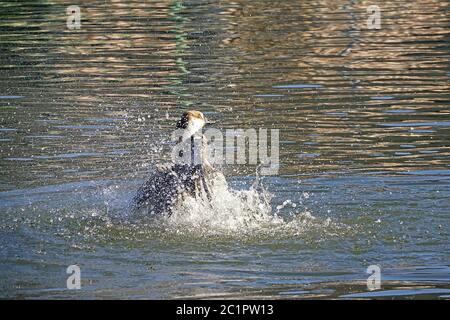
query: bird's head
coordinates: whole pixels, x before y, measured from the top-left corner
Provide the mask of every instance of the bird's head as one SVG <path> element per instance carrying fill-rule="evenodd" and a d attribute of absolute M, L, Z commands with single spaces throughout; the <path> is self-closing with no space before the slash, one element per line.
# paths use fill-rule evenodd
<path fill-rule="evenodd" d="M 180 120 L 177 122 L 176 127 L 179 129 L 184 129 L 189 133 L 187 134 L 192 135 L 203 128 L 206 123 L 206 118 L 201 111 L 191 110 L 190 111 L 184 112 Z"/>

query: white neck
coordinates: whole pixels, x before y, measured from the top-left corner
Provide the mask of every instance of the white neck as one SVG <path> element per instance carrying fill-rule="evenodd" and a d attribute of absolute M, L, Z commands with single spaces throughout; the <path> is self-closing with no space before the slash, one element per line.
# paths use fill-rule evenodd
<path fill-rule="evenodd" d="M 201 119 L 197 119 L 195 118 L 190 121 L 189 122 L 184 134 L 183 135 L 183 140 L 189 138 L 203 128 L 204 124 L 204 121 Z"/>

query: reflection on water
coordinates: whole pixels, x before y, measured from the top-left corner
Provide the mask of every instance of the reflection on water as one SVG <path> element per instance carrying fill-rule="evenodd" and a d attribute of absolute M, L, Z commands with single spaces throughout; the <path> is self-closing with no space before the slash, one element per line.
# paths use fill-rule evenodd
<path fill-rule="evenodd" d="M 106 181 L 122 181 L 119 185 L 128 191 L 137 187 L 133 181 L 143 179 L 151 164 L 167 159 L 166 140 L 175 120 L 183 110 L 194 107 L 203 111 L 217 128 L 280 128 L 280 178 L 267 180 L 268 188 L 275 196 L 275 206 L 288 199 L 296 203 L 307 202 L 312 215 L 358 229 L 358 233 L 323 240 L 326 245 L 315 244 L 323 239 L 314 234 L 304 249 L 297 246 L 298 239 L 286 240 L 260 254 L 258 245 L 238 247 L 247 266 L 239 273 L 239 263 L 213 273 L 210 284 L 177 287 L 169 296 L 207 296 L 206 292 L 233 292 L 234 284 L 221 285 L 221 278 L 250 279 L 253 269 L 266 270 L 295 255 L 290 247 L 320 270 L 355 268 L 371 261 L 388 261 L 389 265 L 406 267 L 421 264 L 441 267 L 447 260 L 449 198 L 450 148 L 448 2 L 443 0 L 385 1 L 381 2 L 382 22 L 380 31 L 366 28 L 368 1 L 252 1 L 236 0 L 229 2 L 158 0 L 149 2 L 112 0 L 81 3 L 82 25 L 80 30 L 66 29 L 66 1 L 0 1 L 0 179 L 2 228 L 17 230 L 2 236 L 5 263 L 11 270 L 10 279 L 23 278 L 35 261 L 33 249 L 26 252 L 14 247 L 18 243 L 48 254 L 47 268 L 53 270 L 72 259 L 58 260 L 71 226 L 48 227 L 39 218 L 47 212 L 72 214 L 67 205 L 74 196 L 73 211 L 78 212 L 98 203 L 84 193 L 72 196 L 91 183 L 99 189 Z M 135 296 L 162 297 L 166 287 L 193 277 L 179 275 L 178 282 L 165 273 L 153 278 L 162 285 L 158 288 L 136 288 Z M 332 287 L 333 278 L 318 273 L 304 281 L 329 281 L 329 291 L 313 293 L 343 297 L 353 289 Z M 101 245 L 89 237 L 87 246 L 99 251 L 113 251 L 124 260 L 139 256 L 138 248 L 129 256 L 119 249 Z M 269 287 L 274 274 L 261 271 L 247 282 L 248 287 Z M 267 295 L 302 295 L 308 288 L 297 289 L 295 281 Z M 253 168 L 238 166 L 225 169 L 231 179 L 253 174 Z M 46 279 L 17 284 L 28 289 L 56 284 Z M 284 266 L 294 274 L 307 265 L 294 266 L 286 262 Z M 169 259 L 174 275 L 181 271 L 174 266 L 179 258 L 175 255 Z M 374 235 L 373 225 L 379 219 L 385 228 Z M 93 260 L 107 269 L 110 262 L 97 256 Z M 41 237 L 51 243 L 48 249 L 36 244 Z M 252 265 L 250 257 L 261 256 L 261 266 Z M 218 261 L 220 253 L 211 248 L 210 259 Z M 55 192 L 64 196 L 56 205 L 51 195 Z M 21 228 L 19 216 L 23 211 L 27 227 Z M 164 260 L 152 257 L 156 270 Z M 62 237 L 49 240 L 47 235 L 60 232 Z M 313 194 L 314 203 L 304 198 L 304 192 Z M 186 269 L 196 268 L 195 264 L 183 260 Z M 106 231 L 91 230 L 94 239 Z M 448 268 L 443 267 L 445 281 L 449 281 Z M 69 185 L 67 195 L 57 187 Z M 20 296 L 15 290 L 8 288 L 9 295 Z M 39 291 L 27 294 L 39 297 L 43 293 Z M 104 298 L 114 294 L 104 289 Z M 428 238 L 431 243 L 415 246 Z M 346 180 L 346 174 L 359 177 Z M 198 248 L 190 248 L 194 257 Z"/>
<path fill-rule="evenodd" d="M 196 107 L 206 112 L 218 127 L 272 127 L 282 129 L 282 174 L 305 175 L 347 170 L 399 172 L 429 168 L 448 169 L 449 145 L 448 79 L 447 2 L 430 0 L 411 3 L 394 1 L 382 5 L 382 27 L 379 31 L 366 29 L 366 2 L 330 1 L 283 2 L 275 7 L 271 1 L 219 3 L 166 1 L 149 3 L 113 1 L 109 3 L 98 1 L 82 7 L 82 29 L 73 31 L 65 28 L 65 8 L 63 4 L 3 3 L 1 26 L 1 84 L 2 168 L 5 173 L 1 178 L 2 189 L 62 181 L 82 179 L 93 170 L 108 176 L 126 176 L 146 171 L 139 164 L 159 156 L 159 149 L 152 149 L 151 144 L 159 141 L 162 132 L 167 131 L 183 108 Z M 91 154 L 76 162 L 57 155 L 75 152 Z M 16 170 L 22 158 L 27 159 L 28 170 Z M 411 145 L 406 154 L 400 145 Z"/>

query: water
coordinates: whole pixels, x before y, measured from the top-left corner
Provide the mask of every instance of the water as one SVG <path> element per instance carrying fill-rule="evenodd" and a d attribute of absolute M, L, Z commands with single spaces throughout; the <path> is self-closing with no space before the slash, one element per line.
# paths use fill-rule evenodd
<path fill-rule="evenodd" d="M 381 30 L 367 30 L 366 4 L 354 1 L 236 1 L 231 2 L 181 1 L 122 2 L 92 1 L 81 6 L 81 30 L 67 30 L 65 2 L 0 1 L 0 293 L 0 297 L 21 298 L 363 298 L 448 298 L 450 294 L 449 214 L 450 210 L 450 149 L 448 3 L 440 0 L 406 1 L 384 1 L 381 5 L 382 21 Z M 167 138 L 181 112 L 187 109 L 200 109 L 211 121 L 211 128 L 280 128 L 280 175 L 261 179 L 266 191 L 250 189 L 255 179 L 255 167 L 226 165 L 223 170 L 232 189 L 215 198 L 214 207 L 206 209 L 201 202 L 185 203 L 187 213 L 164 219 L 130 215 L 126 206 L 153 164 L 166 162 L 169 157 Z M 382 289 L 371 292 L 366 288 L 366 267 L 376 264 L 382 268 Z M 82 290 L 66 290 L 66 268 L 75 263 L 82 269 Z"/>

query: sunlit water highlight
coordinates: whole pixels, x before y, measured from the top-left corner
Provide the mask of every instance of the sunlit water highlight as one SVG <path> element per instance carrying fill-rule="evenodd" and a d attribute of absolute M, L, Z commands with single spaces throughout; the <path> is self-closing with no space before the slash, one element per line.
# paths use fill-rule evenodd
<path fill-rule="evenodd" d="M 82 29 L 75 31 L 66 30 L 66 2 L 0 1 L 0 264 L 0 297 L 27 298 L 270 298 L 447 298 L 450 280 L 449 260 L 450 165 L 448 4 L 447 0 L 391 1 L 382 2 L 382 29 L 368 31 L 365 1 L 236 1 L 232 2 L 176 1 L 105 1 L 82 3 Z M 197 108 L 206 114 L 212 128 L 255 128 L 280 129 L 280 171 L 278 176 L 256 178 L 253 166 L 223 166 L 228 186 L 219 183 L 212 203 L 187 198 L 172 216 L 156 217 L 129 211 L 129 201 L 155 164 L 169 161 L 167 138 L 182 111 Z M 382 267 L 382 290 L 369 293 L 366 286 L 366 268 L 374 263 Z M 66 290 L 66 267 L 77 263 L 82 269 L 82 291 Z"/>

